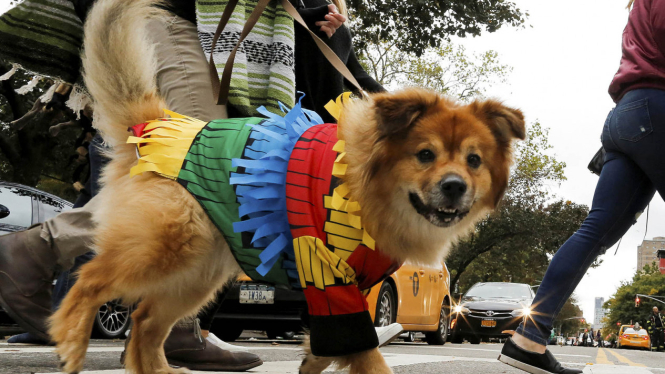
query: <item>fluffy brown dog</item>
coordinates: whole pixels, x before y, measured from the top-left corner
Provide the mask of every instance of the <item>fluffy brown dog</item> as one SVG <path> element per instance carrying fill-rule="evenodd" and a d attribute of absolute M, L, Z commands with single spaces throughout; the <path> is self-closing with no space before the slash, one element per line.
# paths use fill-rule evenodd
<path fill-rule="evenodd" d="M 128 372 L 143 374 L 188 372 L 167 366 L 162 346 L 172 326 L 182 317 L 195 314 L 230 279 L 241 271 L 226 242 L 193 196 L 176 182 L 149 172 L 130 178 L 129 171 L 136 162 L 136 146 L 125 143 L 130 126 L 163 116 L 163 106 L 155 86 L 154 54 L 144 29 L 147 18 L 161 16 L 151 0 L 99 0 L 90 14 L 86 26 L 84 67 L 87 85 L 95 101 L 95 125 L 113 148 L 110 163 L 105 170 L 94 218 L 98 226 L 94 245 L 99 255 L 81 269 L 78 281 L 52 318 L 50 330 L 65 373 L 81 372 L 95 312 L 107 300 L 122 298 L 129 303 L 141 301 L 133 316 L 134 326 L 125 361 Z M 433 92 L 419 89 L 410 89 L 390 94 L 380 94 L 345 105 L 339 124 L 339 137 L 346 142 L 348 168 L 344 180 L 349 186 L 351 197 L 362 205 L 362 220 L 366 229 L 376 239 L 377 249 L 399 262 L 435 263 L 442 259 L 450 243 L 473 228 L 475 222 L 496 207 L 508 183 L 512 139 L 526 137 L 522 113 L 493 101 L 475 102 L 469 105 L 459 105 Z M 350 367 L 351 373 L 392 373 L 377 348 L 345 357 L 323 358 L 308 354 L 300 370 L 301 374 L 320 373 L 333 362 Z"/>

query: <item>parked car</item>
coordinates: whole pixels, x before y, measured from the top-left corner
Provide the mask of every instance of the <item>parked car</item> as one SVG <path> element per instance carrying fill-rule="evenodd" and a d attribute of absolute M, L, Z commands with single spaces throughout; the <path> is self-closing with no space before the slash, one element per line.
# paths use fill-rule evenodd
<path fill-rule="evenodd" d="M 60 213 L 71 209 L 73 205 L 69 202 L 56 196 L 34 188 L 18 184 L 0 181 L 0 235 L 24 230 L 34 224 L 41 223 L 54 217 Z M 93 334 L 102 338 L 113 338 L 124 337 L 124 333 L 129 326 L 130 322 L 131 307 L 127 306 L 116 300 L 105 303 L 100 309 L 95 319 Z M 13 324 L 13 320 L 0 308 L 0 324 Z"/>
<path fill-rule="evenodd" d="M 629 348 L 627 347 L 636 348 L 650 350 L 651 346 L 650 338 L 646 329 L 631 325 L 621 329 L 620 333 L 618 337 L 617 342 L 619 348 Z"/>
<path fill-rule="evenodd" d="M 476 283 L 464 294 L 459 305 L 454 308 L 452 316 L 453 320 L 451 324 L 452 334 L 451 338 L 453 342 L 460 343 L 465 339 L 474 344 L 478 344 L 483 340 L 488 340 L 492 338 L 505 338 L 509 336 L 501 332 L 505 330 L 515 330 L 521 321 L 529 316 L 531 312 L 530 306 L 534 298 L 534 294 L 530 286 L 526 284 L 516 283 L 489 282 L 485 283 Z"/>
<path fill-rule="evenodd" d="M 445 264 L 433 267 L 426 267 L 406 264 L 384 281 L 374 286 L 367 296 L 368 308 L 376 326 L 385 326 L 395 322 L 401 323 L 406 332 L 424 332 L 427 343 L 437 345 L 445 344 L 448 335 L 451 298 L 449 292 L 449 274 Z M 264 330 L 269 337 L 286 336 L 303 330 L 303 326 L 307 326 L 307 304 L 303 292 L 278 286 L 257 283 L 246 277 L 240 277 L 234 286 L 230 288 L 216 316 L 216 320 L 211 331 L 225 341 L 232 341 L 238 338 L 244 330 Z"/>

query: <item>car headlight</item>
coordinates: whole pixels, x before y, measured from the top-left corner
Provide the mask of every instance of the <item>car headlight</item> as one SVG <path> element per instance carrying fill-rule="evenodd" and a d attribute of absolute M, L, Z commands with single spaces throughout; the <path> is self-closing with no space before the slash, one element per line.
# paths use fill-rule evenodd
<path fill-rule="evenodd" d="M 469 313 L 469 309 L 466 307 L 459 305 L 458 305 L 454 308 L 454 312 L 456 313 L 460 313 L 465 315 Z"/>
<path fill-rule="evenodd" d="M 531 309 L 528 307 L 524 307 L 526 308 L 517 309 L 511 312 L 511 315 L 514 317 L 520 317 L 529 316 L 531 313 Z"/>

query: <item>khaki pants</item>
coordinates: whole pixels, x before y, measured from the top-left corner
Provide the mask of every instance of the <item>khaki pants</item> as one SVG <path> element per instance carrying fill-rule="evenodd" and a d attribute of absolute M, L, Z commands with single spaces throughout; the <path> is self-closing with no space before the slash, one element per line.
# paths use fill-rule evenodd
<path fill-rule="evenodd" d="M 175 15 L 171 17 L 151 20 L 147 27 L 156 44 L 157 72 L 157 83 L 160 94 L 170 110 L 205 121 L 228 117 L 226 107 L 216 105 L 213 99 L 213 91 L 206 59 L 199 41 L 196 25 Z M 94 226 L 91 217 L 96 205 L 96 201 L 94 197 L 85 206 L 62 213 L 42 225 L 41 237 L 50 242 L 58 255 L 59 265 L 66 270 L 73 266 L 75 257 L 88 252 L 94 235 Z M 130 58 L 142 58 L 142 56 L 133 56 Z"/>

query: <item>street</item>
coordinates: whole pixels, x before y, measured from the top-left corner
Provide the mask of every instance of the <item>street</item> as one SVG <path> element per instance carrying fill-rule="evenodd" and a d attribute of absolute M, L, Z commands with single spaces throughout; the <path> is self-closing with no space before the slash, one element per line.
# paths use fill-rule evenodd
<path fill-rule="evenodd" d="M 496 361 L 502 345 L 494 343 L 476 345 L 447 343 L 443 346 L 431 346 L 421 342 L 405 343 L 399 340 L 380 350 L 396 374 L 460 373 L 467 374 L 482 374 L 495 373 L 518 374 L 523 372 Z M 583 369 L 585 374 L 634 374 L 665 373 L 665 353 L 652 353 L 646 351 L 550 346 L 551 351 L 565 365 Z M 52 347 L 19 345 L 8 345 L 5 340 L 0 340 L 0 374 L 57 373 L 57 360 Z M 265 361 L 263 365 L 247 372 L 267 374 L 297 373 L 302 356 L 302 352 L 297 341 L 254 339 L 252 340 L 242 339 L 235 343 L 249 348 L 251 352 L 258 354 Z M 125 341 L 92 340 L 89 347 L 84 374 L 117 374 L 124 373 L 119 362 L 119 357 Z M 325 373 L 344 373 L 331 368 Z"/>

